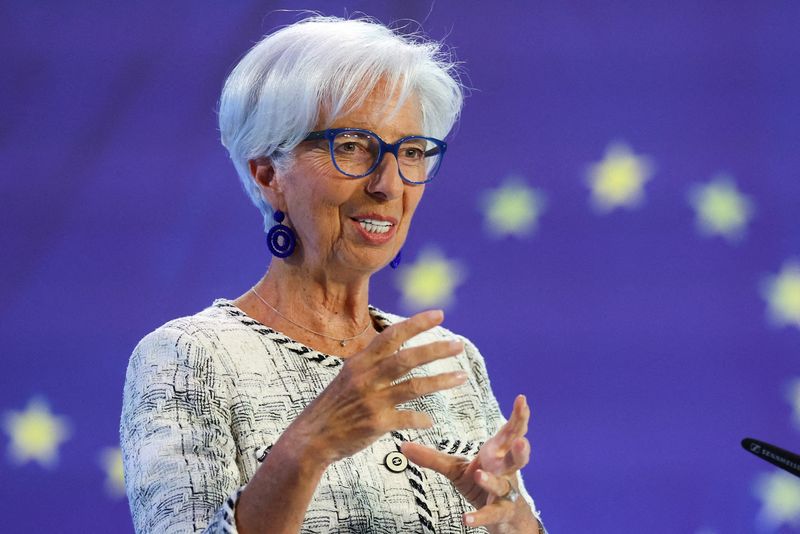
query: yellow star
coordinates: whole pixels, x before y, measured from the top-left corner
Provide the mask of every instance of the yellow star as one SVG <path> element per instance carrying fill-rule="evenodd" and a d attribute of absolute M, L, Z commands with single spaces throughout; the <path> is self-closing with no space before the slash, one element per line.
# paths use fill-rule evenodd
<path fill-rule="evenodd" d="M 793 412 L 793 420 L 796 427 L 800 430 L 800 378 L 794 378 L 789 384 L 786 391 L 786 396 L 789 403 L 791 404 Z"/>
<path fill-rule="evenodd" d="M 522 237 L 536 231 L 538 220 L 544 210 L 546 202 L 544 194 L 529 186 L 520 179 L 513 177 L 508 179 L 499 188 L 485 191 L 482 199 L 486 226 L 490 233 L 496 236 L 511 235 Z"/>
<path fill-rule="evenodd" d="M 785 263 L 780 274 L 767 278 L 762 288 L 763 297 L 767 300 L 770 318 L 778 325 L 793 325 L 800 329 L 800 263 L 791 261 Z"/>
<path fill-rule="evenodd" d="M 463 270 L 457 262 L 448 260 L 437 249 L 429 249 L 420 253 L 419 260 L 398 272 L 398 287 L 401 292 L 404 305 L 410 309 L 417 309 L 433 307 L 444 307 L 452 302 L 455 287 L 463 281 L 464 277 Z"/>
<path fill-rule="evenodd" d="M 635 155 L 627 145 L 622 143 L 616 143 L 609 146 L 603 160 L 591 165 L 588 172 L 587 182 L 591 190 L 593 205 L 598 213 L 607 213 L 619 207 L 625 207 L 632 208 L 640 205 L 644 197 L 643 192 L 644 184 L 651 179 L 653 169 L 648 157 Z"/>
<path fill-rule="evenodd" d="M 755 484 L 755 494 L 761 501 L 761 508 L 759 512 L 759 519 L 770 528 L 776 528 L 785 523 L 795 525 L 800 525 L 800 480 L 782 471 L 776 471 L 769 474 L 762 474 Z"/>
<path fill-rule="evenodd" d="M 53 467 L 58 461 L 58 446 L 68 439 L 70 434 L 69 425 L 66 418 L 56 416 L 50 413 L 48 405 L 43 400 L 35 398 L 30 400 L 25 410 L 21 412 L 7 411 L 4 418 L 4 427 L 11 440 L 9 452 L 14 463 L 22 464 L 31 461 L 36 461 L 44 467 Z"/>
<path fill-rule="evenodd" d="M 735 241 L 742 238 L 747 225 L 753 214 L 753 204 L 747 197 L 738 191 L 731 177 L 725 174 L 718 174 L 707 184 L 693 187 L 689 194 L 690 202 L 696 211 L 698 231 L 707 235 L 720 235 L 730 241 Z"/>
<path fill-rule="evenodd" d="M 100 463 L 106 474 L 106 491 L 113 497 L 120 497 L 125 495 L 125 488 L 122 455 L 119 447 L 111 447 L 103 450 L 100 455 Z"/>

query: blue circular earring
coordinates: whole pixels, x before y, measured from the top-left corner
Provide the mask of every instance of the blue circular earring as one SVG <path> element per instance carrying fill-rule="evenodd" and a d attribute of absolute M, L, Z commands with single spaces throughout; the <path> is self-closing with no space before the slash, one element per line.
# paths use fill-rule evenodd
<path fill-rule="evenodd" d="M 393 269 L 397 269 L 401 261 L 402 249 L 401 249 L 396 256 L 390 263 L 390 267 Z"/>
<path fill-rule="evenodd" d="M 285 214 L 278 209 L 273 215 L 274 220 L 278 223 L 271 228 L 267 235 L 267 244 L 269 249 L 274 256 L 281 258 L 285 258 L 291 255 L 294 251 L 296 244 L 296 236 L 293 230 L 288 226 L 281 224 L 285 218 Z"/>

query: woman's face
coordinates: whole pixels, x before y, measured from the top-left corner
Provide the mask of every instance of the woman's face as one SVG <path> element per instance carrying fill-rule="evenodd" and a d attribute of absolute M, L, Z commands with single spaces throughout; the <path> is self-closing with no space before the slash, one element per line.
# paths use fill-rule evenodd
<path fill-rule="evenodd" d="M 405 184 L 399 176 L 395 155 L 386 154 L 374 173 L 362 178 L 350 178 L 340 173 L 332 163 L 327 140 L 303 142 L 295 151 L 294 164 L 283 173 L 276 171 L 274 176 L 276 196 L 270 199 L 274 208 L 284 211 L 300 242 L 301 255 L 298 259 L 308 266 L 372 273 L 388 264 L 398 252 L 406 238 L 411 220 L 424 191 L 424 185 Z M 421 115 L 417 98 L 411 97 L 396 111 L 394 100 L 387 100 L 380 87 L 365 100 L 363 105 L 346 115 L 337 118 L 329 127 L 334 128 L 350 127 L 371 130 L 389 144 L 405 136 L 423 134 Z"/>

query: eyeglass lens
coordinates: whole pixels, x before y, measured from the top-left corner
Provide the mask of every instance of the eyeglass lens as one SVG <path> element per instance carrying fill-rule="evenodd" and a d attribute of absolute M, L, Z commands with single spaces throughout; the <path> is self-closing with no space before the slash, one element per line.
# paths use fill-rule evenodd
<path fill-rule="evenodd" d="M 373 170 L 380 150 L 380 143 L 375 137 L 367 133 L 358 131 L 346 131 L 338 133 L 334 138 L 332 150 L 335 164 L 341 172 L 351 176 L 358 177 L 365 175 Z M 408 181 L 417 182 L 423 182 L 431 178 L 438 168 L 441 152 L 436 144 L 422 137 L 412 137 L 405 140 L 398 149 L 397 160 L 401 176 Z"/>

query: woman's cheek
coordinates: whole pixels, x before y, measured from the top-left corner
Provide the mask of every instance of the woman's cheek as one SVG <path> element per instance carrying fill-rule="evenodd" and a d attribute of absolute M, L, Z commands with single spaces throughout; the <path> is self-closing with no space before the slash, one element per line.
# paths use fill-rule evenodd
<path fill-rule="evenodd" d="M 338 173 L 332 164 L 329 153 L 325 152 L 324 154 L 318 153 L 308 155 L 304 163 L 310 180 L 318 180 L 328 178 Z"/>
<path fill-rule="evenodd" d="M 407 220 L 407 225 L 410 225 L 417 208 L 424 192 L 424 184 L 419 186 L 412 186 L 419 189 L 405 195 L 404 212 L 403 217 Z"/>

